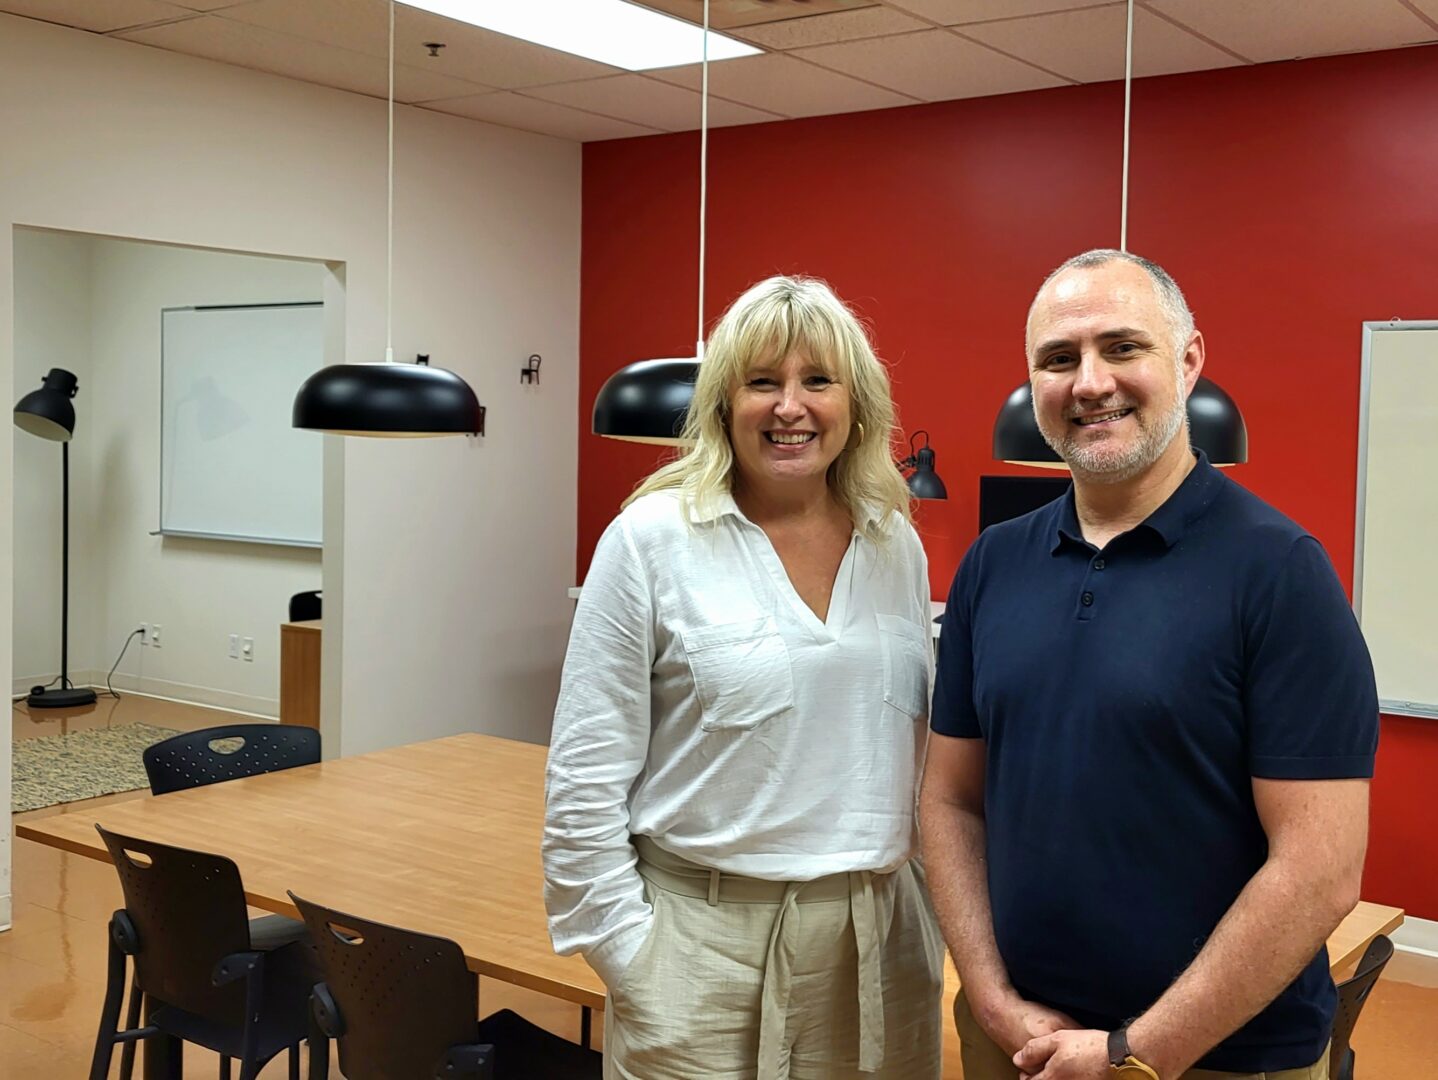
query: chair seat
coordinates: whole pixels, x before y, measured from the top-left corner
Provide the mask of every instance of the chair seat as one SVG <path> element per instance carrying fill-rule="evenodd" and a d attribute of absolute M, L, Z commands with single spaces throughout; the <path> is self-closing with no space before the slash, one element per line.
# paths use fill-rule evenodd
<path fill-rule="evenodd" d="M 602 1056 L 598 1051 L 579 1046 L 538 1026 L 507 1008 L 480 1020 L 479 1042 L 494 1044 L 495 1080 L 599 1080 L 602 1076 Z"/>
<path fill-rule="evenodd" d="M 297 941 L 307 941 L 308 933 L 304 923 L 279 914 L 270 914 L 253 918 L 249 922 L 251 947 L 258 951 L 270 952 Z"/>

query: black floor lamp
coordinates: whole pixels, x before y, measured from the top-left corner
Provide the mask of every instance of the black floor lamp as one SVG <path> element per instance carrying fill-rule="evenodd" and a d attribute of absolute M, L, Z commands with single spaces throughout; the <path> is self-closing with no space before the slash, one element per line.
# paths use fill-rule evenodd
<path fill-rule="evenodd" d="M 68 677 L 69 481 L 69 444 L 75 425 L 75 413 L 71 400 L 79 390 L 76 375 L 55 367 L 44 378 L 42 387 L 25 395 L 15 407 L 14 418 L 18 428 L 48 440 L 61 442 L 62 446 L 62 617 L 60 687 L 52 691 L 37 687 L 26 699 L 30 708 L 58 708 L 88 705 L 97 702 L 94 689 L 73 687 Z"/>

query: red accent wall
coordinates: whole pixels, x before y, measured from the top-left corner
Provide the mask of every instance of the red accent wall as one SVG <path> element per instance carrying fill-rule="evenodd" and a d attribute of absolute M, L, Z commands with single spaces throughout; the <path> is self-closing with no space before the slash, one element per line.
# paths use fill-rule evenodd
<path fill-rule="evenodd" d="M 1249 424 L 1251 463 L 1229 474 L 1303 524 L 1323 542 L 1347 585 L 1352 578 L 1361 322 L 1392 317 L 1438 319 L 1438 46 L 1141 80 L 1134 91 L 1129 239 L 1131 249 L 1163 263 L 1183 285 L 1208 343 L 1208 373 L 1237 399 Z M 904 431 L 928 428 L 951 499 L 920 505 L 920 529 L 930 556 L 933 595 L 941 598 L 976 528 L 978 475 L 1021 471 L 990 460 L 991 425 L 1002 399 L 1024 377 L 1023 320 L 1033 292 L 1047 271 L 1071 253 L 1118 243 L 1122 86 L 1104 84 L 713 131 L 710 143 L 707 315 L 711 321 L 750 283 L 776 272 L 802 272 L 826 278 L 870 323 L 880 355 L 890 362 Z M 589 434 L 589 411 L 603 379 L 633 359 L 692 354 L 696 326 L 697 134 L 587 144 L 584 149 L 578 567 L 581 580 L 599 535 L 633 484 L 659 460 L 655 448 L 613 443 Z M 1365 896 L 1438 920 L 1438 845 L 1427 795 L 1438 780 L 1438 721 L 1384 717 Z"/>

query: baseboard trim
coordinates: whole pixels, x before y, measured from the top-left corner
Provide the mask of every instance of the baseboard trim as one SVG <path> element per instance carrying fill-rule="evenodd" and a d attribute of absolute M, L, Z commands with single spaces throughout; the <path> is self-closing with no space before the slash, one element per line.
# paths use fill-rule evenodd
<path fill-rule="evenodd" d="M 1405 952 L 1431 957 L 1438 958 L 1438 921 L 1406 916 L 1404 923 L 1390 936 L 1396 948 Z"/>
<path fill-rule="evenodd" d="M 278 700 L 240 694 L 223 690 L 146 677 L 138 677 L 117 673 L 111 680 L 111 685 L 118 691 L 179 703 L 206 706 L 267 720 L 278 720 Z M 105 689 L 104 672 L 78 671 L 71 675 L 75 686 L 90 686 L 103 693 Z M 19 700 L 27 696 L 31 687 L 47 680 L 36 677 L 13 680 L 12 698 Z"/>
<path fill-rule="evenodd" d="M 8 931 L 12 925 L 12 895 L 0 895 L 0 932 Z"/>

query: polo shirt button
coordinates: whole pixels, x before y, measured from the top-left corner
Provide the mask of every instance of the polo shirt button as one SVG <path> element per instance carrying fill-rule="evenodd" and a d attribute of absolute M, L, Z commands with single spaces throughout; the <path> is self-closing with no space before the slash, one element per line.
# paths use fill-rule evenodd
<path fill-rule="evenodd" d="M 1094 559 L 1093 568 L 1098 571 L 1105 569 L 1106 563 L 1103 558 Z"/>
<path fill-rule="evenodd" d="M 1091 592 L 1085 591 L 1080 598 L 1082 603 L 1085 607 L 1093 605 L 1094 597 Z"/>

